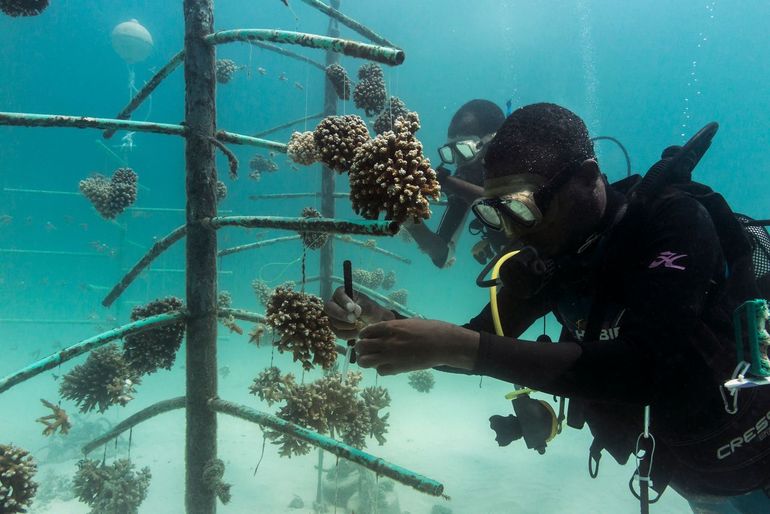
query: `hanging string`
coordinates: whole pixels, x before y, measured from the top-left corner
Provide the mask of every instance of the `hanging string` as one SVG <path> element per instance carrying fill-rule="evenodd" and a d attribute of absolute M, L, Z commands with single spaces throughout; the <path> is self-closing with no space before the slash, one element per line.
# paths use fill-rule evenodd
<path fill-rule="evenodd" d="M 260 427 L 262 434 L 262 440 L 261 453 L 253 473 L 253 476 L 256 476 L 257 472 L 265 454 L 266 440 L 265 430 Z"/>
<path fill-rule="evenodd" d="M 267 263 L 262 266 L 259 270 L 258 275 L 259 279 L 263 281 L 268 283 L 276 281 L 286 272 L 289 267 L 299 261 L 302 257 L 299 257 L 289 262 L 281 262 Z M 270 266 L 275 266 L 278 265 L 284 265 L 284 268 L 276 275 L 272 279 L 268 280 L 264 278 L 263 273 L 264 269 Z"/>
<path fill-rule="evenodd" d="M 335 514 L 336 514 L 337 510 L 338 496 L 339 474 L 339 456 L 337 456 L 335 466 L 335 483 L 334 506 L 334 510 Z"/>
<path fill-rule="evenodd" d="M 303 293 L 305 292 L 306 278 L 306 264 L 307 246 L 303 245 L 303 249 L 301 261 L 301 292 Z"/>
<path fill-rule="evenodd" d="M 128 451 L 128 460 L 132 459 L 131 458 L 132 437 L 133 428 L 134 427 L 130 427 L 129 432 Z"/>
<path fill-rule="evenodd" d="M 104 447 L 103 458 L 102 462 L 102 466 L 105 466 L 106 464 L 107 449 L 107 445 L 105 443 Z"/>

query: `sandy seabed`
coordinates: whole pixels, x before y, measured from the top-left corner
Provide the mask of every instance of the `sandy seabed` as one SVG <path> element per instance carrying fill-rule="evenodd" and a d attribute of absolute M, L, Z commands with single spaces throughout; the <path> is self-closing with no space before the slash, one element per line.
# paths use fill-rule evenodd
<path fill-rule="evenodd" d="M 450 501 L 429 496 L 398 484 L 396 489 L 402 512 L 412 514 L 429 514 L 436 503 L 449 508 L 453 514 L 619 514 L 640 512 L 638 502 L 629 492 L 627 482 L 633 471 L 631 464 L 621 467 L 605 454 L 598 479 L 590 479 L 587 470 L 589 432 L 566 429 L 549 445 L 545 456 L 526 449 L 521 440 L 504 449 L 497 446 L 487 420 L 491 414 L 509 414 L 510 404 L 503 397 L 511 385 L 485 378 L 480 389 L 478 377 L 461 377 L 436 373 L 436 388 L 429 394 L 418 393 L 408 386 L 405 377 L 380 378 L 378 383 L 390 389 L 392 400 L 388 441 L 384 446 L 369 446 L 369 451 L 390 461 L 442 482 Z M 220 513 L 310 513 L 315 496 L 317 452 L 289 459 L 279 457 L 276 448 L 268 442 L 258 474 L 252 475 L 263 443 L 258 426 L 220 415 L 219 430 L 219 454 L 226 464 L 225 480 L 233 484 L 231 503 L 217 508 Z M 150 466 L 153 475 L 148 497 L 140 508 L 140 513 L 184 514 L 184 413 L 176 411 L 154 419 L 134 430 L 131 456 L 137 467 Z M 223 395 L 256 408 L 267 408 L 254 397 L 244 394 L 245 376 L 235 371 L 222 382 Z M 74 500 L 64 502 L 56 501 L 32 507 L 30 514 L 76 514 L 89 512 L 88 507 Z M 653 514 L 689 513 L 686 502 L 671 489 L 650 509 Z M 41 461 L 39 478 L 54 471 L 71 477 L 77 460 L 48 465 Z M 116 448 L 111 442 L 106 456 L 126 456 L 124 439 Z M 288 507 L 295 495 L 303 499 L 305 507 L 300 509 Z M 374 385 L 374 376 L 367 371 L 363 385 Z M 324 466 L 333 465 L 335 457 L 327 454 Z M 101 459 L 103 450 L 97 450 L 91 457 Z M 345 513 L 345 508 L 331 509 L 327 512 Z M 125 412 L 115 417 L 122 420 Z"/>

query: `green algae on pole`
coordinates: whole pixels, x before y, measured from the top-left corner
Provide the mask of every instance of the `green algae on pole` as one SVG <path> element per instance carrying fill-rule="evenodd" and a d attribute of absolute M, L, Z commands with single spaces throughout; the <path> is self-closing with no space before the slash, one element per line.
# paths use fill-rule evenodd
<path fill-rule="evenodd" d="M 292 127 L 292 126 L 324 117 L 324 113 L 320 112 L 312 115 L 304 116 L 300 118 L 292 120 L 283 124 L 261 131 L 252 135 L 252 137 L 256 137 L 260 138 L 281 130 Z"/>
<path fill-rule="evenodd" d="M 268 29 L 237 29 L 217 32 L 207 37 L 207 42 L 213 45 L 237 41 L 265 41 L 286 44 L 292 44 L 312 48 L 330 50 L 347 56 L 366 59 L 390 65 L 399 65 L 403 63 L 405 56 L 404 50 L 392 47 L 367 44 L 344 39 L 291 31 Z"/>
<path fill-rule="evenodd" d="M 299 235 L 291 235 L 264 240 L 228 248 L 219 251 L 217 256 L 222 257 L 228 255 L 275 244 L 292 241 L 299 240 L 301 236 Z"/>
<path fill-rule="evenodd" d="M 163 80 L 181 64 L 184 58 L 184 51 L 180 51 L 149 80 L 134 96 L 129 103 L 116 117 L 117 119 L 124 120 L 130 119 L 132 113 L 154 90 Z M 103 134 L 104 139 L 108 139 L 114 135 L 116 129 L 108 129 Z"/>
<path fill-rule="evenodd" d="M 120 422 L 103 435 L 83 446 L 82 453 L 86 455 L 98 447 L 111 441 L 122 433 L 147 420 L 155 416 L 174 410 L 186 407 L 186 398 L 182 396 L 167 400 L 161 401 L 139 411 Z"/>
<path fill-rule="evenodd" d="M 310 430 L 273 415 L 220 399 L 214 398 L 208 401 L 210 408 L 214 411 L 226 414 L 267 427 L 301 440 L 330 452 L 335 455 L 365 467 L 380 475 L 387 477 L 421 492 L 435 496 L 439 496 L 443 494 L 444 487 L 441 483 L 375 456 L 369 453 Z"/>
<path fill-rule="evenodd" d="M 186 312 L 175 311 L 145 318 L 102 333 L 84 340 L 37 361 L 22 369 L 0 380 L 0 393 L 43 372 L 57 367 L 61 364 L 83 354 L 117 339 L 148 330 L 162 327 L 186 318 Z"/>
<path fill-rule="evenodd" d="M 373 31 L 367 27 L 343 14 L 337 9 L 325 4 L 319 0 L 300 0 L 304 3 L 322 12 L 328 16 L 338 21 L 349 28 L 373 42 L 380 45 L 394 47 L 393 43 Z"/>
<path fill-rule="evenodd" d="M 227 226 L 238 226 L 246 228 L 269 228 L 289 230 L 304 232 L 308 231 L 335 234 L 351 234 L 368 235 L 391 236 L 397 233 L 400 225 L 394 221 L 373 221 L 369 220 L 359 221 L 328 218 L 301 218 L 266 216 L 228 216 L 226 217 L 217 217 L 201 220 L 203 224 L 217 229 Z"/>
<path fill-rule="evenodd" d="M 186 362 L 185 485 L 185 505 L 187 514 L 215 514 L 217 505 L 217 497 L 214 490 L 206 485 L 205 472 L 206 466 L 217 458 L 217 416 L 208 408 L 207 401 L 217 395 L 217 237 L 216 232 L 199 221 L 217 216 L 215 148 L 210 139 L 216 136 L 216 96 L 215 49 L 205 41 L 213 31 L 213 0 L 183 0 L 183 10 L 185 19 L 184 40 L 185 125 L 193 137 L 186 137 L 185 148 L 185 183 L 187 234 L 185 243 L 186 303 L 189 314 L 185 351 Z"/>
<path fill-rule="evenodd" d="M 53 115 L 24 113 L 0 112 L 0 126 L 53 127 L 109 129 L 138 131 L 181 136 L 188 136 L 188 128 L 180 125 L 150 122 L 144 122 L 106 118 L 98 118 L 82 116 Z M 286 145 L 282 143 L 219 130 L 216 134 L 217 141 L 259 147 L 286 153 Z"/>

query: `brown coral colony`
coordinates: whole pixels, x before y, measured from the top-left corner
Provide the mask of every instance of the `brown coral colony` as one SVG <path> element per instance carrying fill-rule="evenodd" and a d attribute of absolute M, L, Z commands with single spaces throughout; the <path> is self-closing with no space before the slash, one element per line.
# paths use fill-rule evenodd
<path fill-rule="evenodd" d="M 411 111 L 405 118 L 398 118 L 394 123 L 394 130 L 385 132 L 363 145 L 356 154 L 350 173 L 351 200 L 355 211 L 368 219 L 378 219 L 380 212 L 385 212 L 385 219 L 401 222 L 410 219 L 416 222 L 430 217 L 428 198 L 439 199 L 440 190 L 435 171 L 431 168 L 430 161 L 423 155 L 422 145 L 416 138 L 414 134 L 420 127 L 418 115 Z"/>
<path fill-rule="evenodd" d="M 370 137 L 366 124 L 363 119 L 356 115 L 347 115 L 343 116 L 329 116 L 323 119 L 315 129 L 314 134 L 316 145 L 319 151 L 321 161 L 332 169 L 341 173 L 346 172 L 351 167 L 356 150 L 368 141 Z"/>

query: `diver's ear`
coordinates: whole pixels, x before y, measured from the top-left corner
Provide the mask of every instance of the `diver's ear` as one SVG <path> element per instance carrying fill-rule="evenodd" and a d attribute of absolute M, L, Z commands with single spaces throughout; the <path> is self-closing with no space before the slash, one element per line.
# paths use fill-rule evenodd
<path fill-rule="evenodd" d="M 597 161 L 592 158 L 585 160 L 581 163 L 576 175 L 580 183 L 584 185 L 590 186 L 594 185 L 597 179 L 601 174 Z"/>

